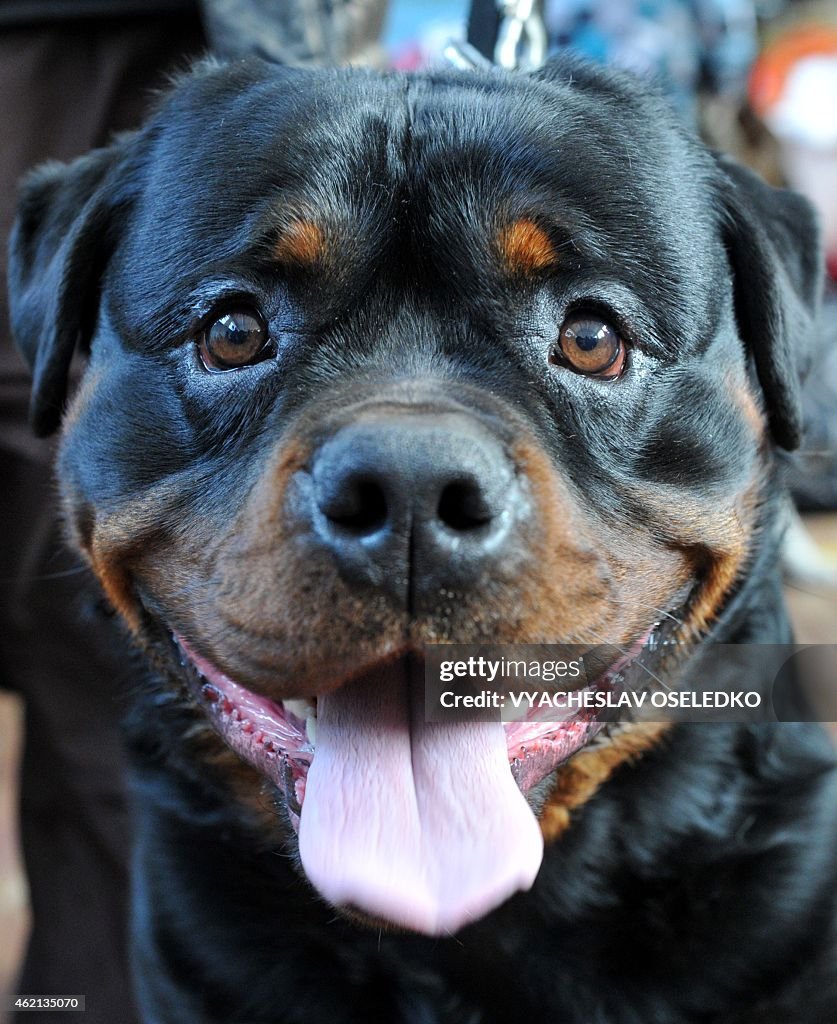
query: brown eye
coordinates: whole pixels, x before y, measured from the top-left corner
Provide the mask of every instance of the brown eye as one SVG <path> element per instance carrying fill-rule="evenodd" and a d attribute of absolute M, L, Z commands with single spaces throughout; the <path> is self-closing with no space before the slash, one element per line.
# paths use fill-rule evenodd
<path fill-rule="evenodd" d="M 552 361 L 566 365 L 577 373 L 607 379 L 614 379 L 622 373 L 625 363 L 625 347 L 621 338 L 611 325 L 596 315 L 584 314 L 570 314 L 561 326 L 558 343 L 552 354 Z"/>
<path fill-rule="evenodd" d="M 255 311 L 243 308 L 228 311 L 208 325 L 199 339 L 199 353 L 204 366 L 210 371 L 225 371 L 241 368 L 266 358 L 271 352 L 267 327 Z"/>

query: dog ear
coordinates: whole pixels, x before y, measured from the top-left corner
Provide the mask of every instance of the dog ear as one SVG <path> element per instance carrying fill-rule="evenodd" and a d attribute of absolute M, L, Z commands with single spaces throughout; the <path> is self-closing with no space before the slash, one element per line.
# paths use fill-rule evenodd
<path fill-rule="evenodd" d="M 718 199 L 722 212 L 722 227 L 733 274 L 734 302 L 739 331 L 753 362 L 766 402 L 770 427 L 775 441 L 788 451 L 799 447 L 802 435 L 801 385 L 814 359 L 821 333 L 817 327 L 824 264 L 816 216 L 810 203 L 796 192 L 770 187 L 761 178 L 726 156 L 716 157 L 722 171 Z"/>
<path fill-rule="evenodd" d="M 34 374 L 29 419 L 37 436 L 49 434 L 58 427 L 67 390 L 70 366 L 76 346 L 89 344 L 97 318 L 101 276 L 113 241 L 111 228 L 117 197 L 112 174 L 123 152 L 123 142 L 110 148 L 98 150 L 68 165 L 50 163 L 32 172 L 22 183 L 18 212 L 10 240 L 8 281 L 10 315 L 13 338 Z"/>

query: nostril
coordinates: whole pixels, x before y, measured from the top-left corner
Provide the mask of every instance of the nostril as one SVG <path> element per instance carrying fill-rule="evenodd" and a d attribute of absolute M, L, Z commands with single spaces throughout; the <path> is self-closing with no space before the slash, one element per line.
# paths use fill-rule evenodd
<path fill-rule="evenodd" d="M 437 509 L 437 516 L 444 524 L 455 531 L 462 532 L 477 529 L 486 525 L 493 519 L 493 513 L 489 506 L 482 488 L 473 481 L 462 480 L 448 483 L 442 490 Z"/>
<path fill-rule="evenodd" d="M 388 511 L 386 496 L 382 487 L 377 481 L 366 478 L 356 478 L 345 482 L 342 487 L 321 504 L 321 510 L 326 517 L 334 523 L 346 529 L 359 534 L 366 534 L 375 532 L 383 526 L 387 519 Z"/>

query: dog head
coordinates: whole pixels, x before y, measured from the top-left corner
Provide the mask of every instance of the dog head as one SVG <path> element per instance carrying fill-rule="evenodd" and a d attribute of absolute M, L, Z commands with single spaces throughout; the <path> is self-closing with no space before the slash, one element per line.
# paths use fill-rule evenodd
<path fill-rule="evenodd" d="M 42 168 L 26 183 L 12 243 L 11 298 L 14 334 L 34 370 L 33 423 L 42 434 L 63 423 L 59 472 L 69 532 L 110 598 L 197 721 L 214 724 L 194 747 L 229 774 L 239 798 L 264 786 L 277 802 L 267 829 L 284 818 L 297 830 L 302 866 L 318 891 L 335 904 L 426 932 L 453 930 L 532 882 L 542 859 L 542 835 L 525 797 L 546 783 L 558 795 L 540 811 L 547 837 L 614 767 L 652 738 L 631 728 L 592 755 L 582 723 L 552 724 L 522 750 L 533 770 L 511 774 L 521 735 L 499 723 L 433 726 L 415 711 L 416 669 L 425 643 L 611 643 L 633 659 L 669 621 L 690 641 L 716 624 L 751 561 L 773 449 L 800 440 L 799 384 L 815 335 L 818 254 L 812 214 L 805 202 L 710 154 L 678 126 L 662 102 L 622 78 L 559 60 L 533 76 L 454 72 L 411 76 L 280 69 L 257 63 L 201 67 L 179 84 L 143 130 L 71 165 Z M 62 419 L 68 368 L 77 345 L 90 351 L 81 383 Z"/>

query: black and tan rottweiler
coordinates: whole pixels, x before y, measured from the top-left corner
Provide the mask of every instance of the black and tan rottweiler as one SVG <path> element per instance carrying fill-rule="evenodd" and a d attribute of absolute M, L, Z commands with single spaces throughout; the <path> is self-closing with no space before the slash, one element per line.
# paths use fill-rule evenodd
<path fill-rule="evenodd" d="M 132 932 L 137 993 L 147 1024 L 339 1024 L 367 1021 L 454 1024 L 540 1020 L 566 1024 L 829 1024 L 837 1020 L 837 771 L 827 736 L 816 724 L 634 724 L 597 732 L 555 722 L 522 751 L 502 723 L 432 724 L 416 710 L 425 643 L 610 643 L 662 672 L 660 629 L 687 655 L 708 642 L 784 642 L 791 638 L 778 580 L 779 455 L 800 441 L 799 383 L 816 345 L 819 251 L 809 205 L 703 148 L 656 98 L 626 79 L 562 59 L 531 75 L 288 70 L 255 62 L 201 66 L 177 85 L 144 129 L 68 166 L 46 166 L 26 181 L 12 244 L 12 327 L 34 373 L 33 423 L 42 434 L 62 426 L 59 473 L 69 535 L 149 659 L 149 681 L 130 718 L 137 820 Z M 64 412 L 68 368 L 78 346 L 90 352 L 81 384 Z"/>

